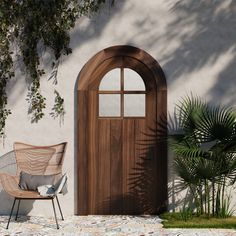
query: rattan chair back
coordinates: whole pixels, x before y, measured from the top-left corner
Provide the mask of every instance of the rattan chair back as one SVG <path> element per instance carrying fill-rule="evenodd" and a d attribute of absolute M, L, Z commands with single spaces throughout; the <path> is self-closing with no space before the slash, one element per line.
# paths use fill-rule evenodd
<path fill-rule="evenodd" d="M 17 167 L 17 175 L 19 175 L 21 171 L 31 174 L 38 175 L 52 175 L 61 174 L 62 170 L 62 166 L 64 159 L 64 155 L 66 148 L 67 143 L 66 142 L 50 146 L 35 146 L 18 142 L 14 142 L 14 150 L 16 159 Z"/>

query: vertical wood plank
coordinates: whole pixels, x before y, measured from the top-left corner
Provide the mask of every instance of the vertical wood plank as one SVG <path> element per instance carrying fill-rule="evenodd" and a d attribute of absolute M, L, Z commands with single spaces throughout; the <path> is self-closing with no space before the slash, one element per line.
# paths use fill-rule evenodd
<path fill-rule="evenodd" d="M 132 172 L 134 171 L 135 161 L 135 141 L 134 143 L 135 137 L 135 124 L 134 119 L 123 119 L 123 136 L 122 134 L 123 140 L 123 191 L 123 204 L 124 214 L 134 214 L 134 205 L 135 205 L 133 192 L 131 186 L 132 188 Z"/>
<path fill-rule="evenodd" d="M 146 127 L 146 123 L 145 119 L 136 119 L 135 122 L 135 162 L 134 179 L 133 181 L 134 193 L 137 197 L 138 201 L 137 202 L 136 209 L 136 214 L 143 214 L 144 212 L 144 206 L 145 202 L 144 199 L 144 195 L 145 195 L 143 190 L 145 190 L 144 187 L 145 183 L 143 178 L 145 177 L 143 173 L 145 172 L 144 163 L 143 159 L 145 156 L 147 145 L 145 142 L 146 137 L 145 135 Z"/>
<path fill-rule="evenodd" d="M 98 165 L 97 166 L 98 170 L 97 183 L 98 188 L 96 193 L 97 197 L 96 202 L 97 200 L 96 207 L 96 214 L 110 214 L 110 183 L 111 179 L 110 172 L 110 120 L 108 119 L 100 119 L 98 123 L 98 129 L 99 137 L 97 140 L 97 144 L 99 148 L 98 153 L 96 157 L 98 161 Z"/>
<path fill-rule="evenodd" d="M 90 92 L 89 90 L 89 96 L 88 100 L 89 108 L 88 113 L 89 111 L 88 128 L 89 140 L 87 148 L 88 150 L 88 203 L 88 210 L 89 214 L 95 214 L 96 212 L 96 202 L 97 197 L 96 195 L 98 190 L 98 160 L 97 156 L 98 150 L 98 132 L 97 128 L 98 124 L 97 115 L 97 95 L 96 91 L 91 90 Z"/>
<path fill-rule="evenodd" d="M 123 144 L 122 135 L 122 120 L 120 119 L 114 119 L 116 120 L 111 120 L 111 131 L 110 136 L 111 140 L 110 147 L 111 151 L 110 155 L 111 161 L 111 193 L 110 191 L 111 197 L 111 214 L 122 214 L 123 212 L 123 197 L 122 192 L 123 184 L 122 180 L 123 176 L 122 161 L 122 142 Z"/>

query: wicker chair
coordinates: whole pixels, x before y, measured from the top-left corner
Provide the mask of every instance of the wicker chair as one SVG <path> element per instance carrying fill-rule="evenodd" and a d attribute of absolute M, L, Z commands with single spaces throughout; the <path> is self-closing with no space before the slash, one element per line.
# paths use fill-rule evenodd
<path fill-rule="evenodd" d="M 62 173 L 62 166 L 65 152 L 67 144 L 66 142 L 55 145 L 49 146 L 34 146 L 22 143 L 16 142 L 14 144 L 14 149 L 17 167 L 16 177 L 5 173 L 0 174 L 0 181 L 4 190 L 11 196 L 14 197 L 14 200 L 11 211 L 6 228 L 8 229 L 16 201 L 18 200 L 17 213 L 16 211 L 15 220 L 17 220 L 20 204 L 21 200 L 51 200 L 52 202 L 53 208 L 57 229 L 59 229 L 55 208 L 54 201 L 55 197 L 58 205 L 62 220 L 64 220 L 62 212 L 57 195 L 48 197 L 41 196 L 37 191 L 33 191 L 23 190 L 19 188 L 19 180 L 20 172 L 23 171 L 29 174 L 34 175 L 55 175 L 55 180 L 57 180 L 61 177 Z"/>

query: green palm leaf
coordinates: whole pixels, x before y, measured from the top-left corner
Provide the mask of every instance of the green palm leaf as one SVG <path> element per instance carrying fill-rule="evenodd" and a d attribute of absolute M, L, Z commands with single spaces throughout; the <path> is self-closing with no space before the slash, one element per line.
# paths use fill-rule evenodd
<path fill-rule="evenodd" d="M 229 140 L 233 137 L 232 136 L 235 131 L 234 129 L 236 116 L 235 112 L 230 108 L 212 107 L 208 107 L 199 117 L 197 124 L 197 128 L 198 132 L 201 136 L 202 142 L 208 142 L 213 140 L 217 140 L 222 141 Z"/>
<path fill-rule="evenodd" d="M 210 201 L 212 201 L 212 214 L 217 213 L 224 198 L 226 187 L 236 182 L 236 113 L 234 109 L 220 106 L 211 106 L 197 97 L 192 96 L 183 98 L 176 107 L 175 114 L 175 130 L 169 135 L 172 149 L 174 153 L 174 168 L 177 174 L 185 186 L 191 189 L 199 189 L 195 194 L 193 190 L 194 197 L 199 206 L 201 205 L 200 211 L 204 213 L 203 206 L 203 202 L 208 203 L 208 214 L 210 210 Z"/>
<path fill-rule="evenodd" d="M 182 99 L 178 105 L 176 107 L 176 113 L 179 118 L 179 127 L 181 128 L 188 134 L 194 135 L 196 131 L 196 125 L 198 121 L 199 118 L 202 114 L 206 108 L 206 103 L 201 101 L 198 97 L 193 97 L 191 94 L 191 97 L 188 96 Z"/>
<path fill-rule="evenodd" d="M 197 176 L 195 170 L 196 170 L 195 166 L 195 162 L 190 158 L 189 159 L 183 158 L 178 156 L 178 157 L 175 158 L 174 163 L 174 167 L 175 171 L 180 178 L 182 180 L 186 187 L 192 184 L 194 185 L 198 185 L 200 182 L 199 176 Z"/>

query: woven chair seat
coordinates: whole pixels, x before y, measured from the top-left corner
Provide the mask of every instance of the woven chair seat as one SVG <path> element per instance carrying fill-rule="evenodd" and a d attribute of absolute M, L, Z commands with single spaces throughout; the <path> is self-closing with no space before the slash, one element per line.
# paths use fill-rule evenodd
<path fill-rule="evenodd" d="M 10 196 L 21 199 L 45 199 L 50 197 L 46 197 L 39 195 L 40 194 L 36 191 L 23 190 L 19 188 L 18 183 L 19 185 L 19 178 L 18 176 L 14 176 L 4 173 L 5 174 L 0 174 L 0 180 L 3 188 Z"/>

